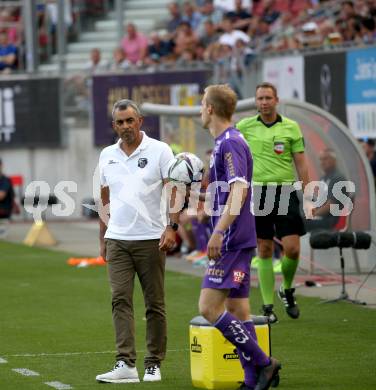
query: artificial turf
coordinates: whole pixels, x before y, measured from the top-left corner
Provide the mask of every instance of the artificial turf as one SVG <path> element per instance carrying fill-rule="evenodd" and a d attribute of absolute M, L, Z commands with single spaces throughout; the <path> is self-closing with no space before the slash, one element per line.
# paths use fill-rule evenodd
<path fill-rule="evenodd" d="M 65 263 L 70 254 L 8 243 L 0 241 L 0 357 L 7 363 L 0 363 L 0 389 L 49 389 L 45 382 L 57 381 L 69 385 L 75 389 L 91 389 L 106 386 L 95 382 L 95 376 L 110 369 L 114 362 L 114 338 L 111 317 L 110 293 L 105 267 L 89 268 L 73 268 Z M 376 311 L 343 303 L 328 305 L 318 305 L 318 299 L 298 297 L 302 315 L 299 320 L 289 319 L 278 302 L 276 312 L 281 322 L 272 326 L 272 343 L 273 355 L 279 358 L 283 365 L 279 390 L 376 390 Z M 163 382 L 116 385 L 117 388 L 165 390 L 163 389 L 192 389 L 190 377 L 188 328 L 190 319 L 197 315 L 197 303 L 200 286 L 200 278 L 171 272 L 166 273 L 166 292 L 168 316 L 168 354 L 162 368 Z M 137 336 L 138 368 L 141 377 L 145 334 L 145 322 L 141 291 L 138 287 L 135 292 L 135 312 Z M 23 376 L 13 371 L 12 368 L 25 368 L 38 372 L 40 376 Z M 253 308 L 258 309 L 262 302 L 258 290 L 251 289 Z"/>

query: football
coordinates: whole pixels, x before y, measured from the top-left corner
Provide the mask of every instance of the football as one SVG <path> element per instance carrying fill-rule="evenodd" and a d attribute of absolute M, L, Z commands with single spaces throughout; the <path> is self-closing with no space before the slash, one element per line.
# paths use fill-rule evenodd
<path fill-rule="evenodd" d="M 187 152 L 183 152 L 176 155 L 172 161 L 169 170 L 168 174 L 168 178 L 173 181 L 182 183 L 186 184 L 190 184 L 194 182 L 200 182 L 202 179 L 204 169 L 204 165 L 200 158 L 195 155 L 195 154 Z"/>

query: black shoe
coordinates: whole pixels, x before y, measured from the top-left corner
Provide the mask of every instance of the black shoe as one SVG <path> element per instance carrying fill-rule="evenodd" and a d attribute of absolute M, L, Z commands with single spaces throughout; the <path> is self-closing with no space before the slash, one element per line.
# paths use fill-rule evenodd
<path fill-rule="evenodd" d="M 250 387 L 245 384 L 245 382 L 242 382 L 240 386 L 241 387 L 239 387 L 235 390 L 252 390 L 254 389 Z"/>
<path fill-rule="evenodd" d="M 257 384 L 256 385 L 255 390 L 268 390 L 271 385 L 277 378 L 278 376 L 278 383 L 279 381 L 279 371 L 282 367 L 281 364 L 274 358 L 272 357 L 270 358 L 271 362 L 268 366 L 263 367 L 259 369 Z"/>
<path fill-rule="evenodd" d="M 276 315 L 273 311 L 273 304 L 269 304 L 267 305 L 263 305 L 262 307 L 263 315 L 269 318 L 269 322 L 270 324 L 277 323 L 278 321 L 278 319 Z"/>
<path fill-rule="evenodd" d="M 278 291 L 278 295 L 280 299 L 284 305 L 287 313 L 291 318 L 296 319 L 299 317 L 300 313 L 298 305 L 296 303 L 294 295 L 295 289 L 296 288 L 285 289 L 284 290 L 282 285 L 281 285 L 279 290 Z"/>

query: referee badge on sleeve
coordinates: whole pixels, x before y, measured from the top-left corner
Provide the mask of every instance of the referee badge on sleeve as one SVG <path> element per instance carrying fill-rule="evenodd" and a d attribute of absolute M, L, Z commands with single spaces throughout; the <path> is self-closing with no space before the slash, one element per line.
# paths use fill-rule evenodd
<path fill-rule="evenodd" d="M 275 142 L 274 143 L 274 150 L 276 154 L 282 154 L 284 151 L 285 147 L 283 142 L 279 142 L 277 141 Z"/>
<path fill-rule="evenodd" d="M 138 161 L 138 167 L 143 168 L 147 165 L 148 162 L 147 158 L 139 158 Z"/>

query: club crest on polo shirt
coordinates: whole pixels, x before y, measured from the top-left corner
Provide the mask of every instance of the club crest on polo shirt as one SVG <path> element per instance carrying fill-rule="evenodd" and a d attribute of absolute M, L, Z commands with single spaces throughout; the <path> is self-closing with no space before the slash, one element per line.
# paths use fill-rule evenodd
<path fill-rule="evenodd" d="M 233 281 L 237 283 L 241 283 L 243 280 L 245 276 L 245 273 L 242 271 L 238 270 L 234 270 L 233 273 Z"/>
<path fill-rule="evenodd" d="M 139 158 L 138 161 L 138 167 L 143 168 L 147 165 L 148 162 L 147 158 Z"/>
<path fill-rule="evenodd" d="M 283 142 L 274 142 L 274 150 L 276 154 L 282 154 L 284 152 L 285 146 Z"/>

